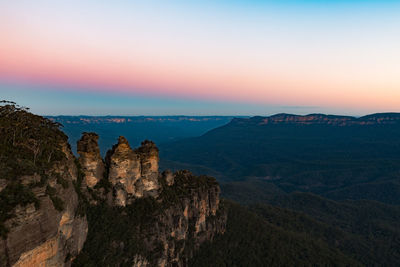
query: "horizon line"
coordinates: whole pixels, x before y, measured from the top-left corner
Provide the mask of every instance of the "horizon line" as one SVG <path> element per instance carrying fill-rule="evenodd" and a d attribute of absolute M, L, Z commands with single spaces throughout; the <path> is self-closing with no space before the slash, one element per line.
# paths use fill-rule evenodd
<path fill-rule="evenodd" d="M 242 115 L 244 114 L 238 115 L 186 115 L 182 114 L 170 115 L 127 115 L 86 115 L 82 114 L 78 115 L 66 115 L 62 114 L 56 115 L 46 115 L 40 114 L 40 116 L 47 117 L 269 117 L 279 115 L 305 116 L 317 115 L 332 116 L 339 116 L 352 117 L 357 118 L 366 116 L 384 114 L 393 114 L 400 115 L 400 112 L 386 111 L 388 112 L 378 112 L 361 115 L 356 116 L 356 115 L 335 114 L 329 113 L 310 113 L 302 115 L 303 114 L 287 113 L 283 112 L 270 114 L 266 115 Z"/>

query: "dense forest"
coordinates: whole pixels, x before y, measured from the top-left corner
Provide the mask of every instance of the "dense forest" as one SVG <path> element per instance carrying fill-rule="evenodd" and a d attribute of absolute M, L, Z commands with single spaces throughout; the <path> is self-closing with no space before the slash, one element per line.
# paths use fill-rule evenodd
<path fill-rule="evenodd" d="M 294 197 L 286 202 L 292 202 L 291 209 L 265 204 L 250 205 L 248 208 L 229 201 L 224 202 L 228 210 L 228 217 L 227 232 L 219 237 L 213 242 L 204 245 L 192 261 L 193 266 L 307 266 L 311 263 L 318 266 L 398 266 L 400 259 L 400 209 L 396 207 L 384 207 L 367 203 L 339 203 L 313 196 L 306 195 L 299 197 Z M 292 210 L 297 207 L 297 211 Z"/>
<path fill-rule="evenodd" d="M 255 117 L 248 119 L 236 119 L 224 126 L 214 129 L 199 137 L 186 139 L 162 145 L 160 149 L 164 167 L 179 168 L 183 167 L 213 175 L 221 182 L 239 182 L 247 188 L 258 188 L 253 184 L 262 185 L 269 184 L 267 192 L 290 192 L 299 191 L 316 193 L 334 200 L 357 199 L 369 199 L 391 204 L 400 204 L 400 114 L 391 113 L 371 115 L 359 118 L 321 115 L 298 116 L 282 114 L 270 117 Z M 238 188 L 237 183 L 228 185 L 231 189 Z M 270 121 L 279 118 L 279 122 Z M 298 123 L 291 121 L 298 119 Z M 263 198 L 268 196 L 258 196 Z"/>
<path fill-rule="evenodd" d="M 252 263 L 256 266 L 267 266 L 274 265 L 270 258 L 281 259 L 280 255 L 288 256 L 284 260 L 290 261 L 290 253 L 282 248 L 282 255 L 270 248 L 261 240 L 271 240 L 283 232 L 292 236 L 302 236 L 321 243 L 320 254 L 327 263 L 333 254 L 326 253 L 322 246 L 335 252 L 335 264 L 339 265 L 396 266 L 400 263 L 400 140 L 400 114 L 377 114 L 359 118 L 321 115 L 297 116 L 283 114 L 270 117 L 256 117 L 248 119 L 236 119 L 225 126 L 214 129 L 202 136 L 178 141 L 163 145 L 161 151 L 165 159 L 164 166 L 175 168 L 183 167 L 214 175 L 219 179 L 224 197 L 238 202 L 248 208 L 230 202 L 227 234 L 208 246 L 204 246 L 201 256 L 195 258 L 194 263 L 202 267 L 219 260 L 219 266 L 242 266 L 256 257 L 264 260 Z M 274 234 L 261 230 L 271 224 L 278 229 Z M 235 238 L 241 238 L 243 246 L 234 243 Z M 310 243 L 302 242 L 306 250 Z M 344 263 L 350 258 L 354 264 Z M 275 265 L 288 265 L 283 261 Z M 240 227 L 251 223 L 252 227 Z"/>

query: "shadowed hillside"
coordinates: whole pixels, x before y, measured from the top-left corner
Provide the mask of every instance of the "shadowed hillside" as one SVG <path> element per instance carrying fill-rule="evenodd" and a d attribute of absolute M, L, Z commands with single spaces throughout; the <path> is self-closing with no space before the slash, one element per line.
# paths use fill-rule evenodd
<path fill-rule="evenodd" d="M 231 123 L 213 130 L 199 137 L 182 140 L 161 146 L 161 153 L 166 160 L 162 166 L 173 167 L 185 166 L 194 170 L 209 171 L 221 181 L 245 181 L 250 184 L 255 182 L 272 184 L 277 190 L 286 192 L 299 191 L 316 193 L 334 199 L 370 199 L 392 204 L 400 204 L 400 114 L 393 113 L 371 115 L 359 118 L 316 114 L 301 116 L 282 114 L 269 117 L 255 117 L 247 119 L 234 119 Z"/>

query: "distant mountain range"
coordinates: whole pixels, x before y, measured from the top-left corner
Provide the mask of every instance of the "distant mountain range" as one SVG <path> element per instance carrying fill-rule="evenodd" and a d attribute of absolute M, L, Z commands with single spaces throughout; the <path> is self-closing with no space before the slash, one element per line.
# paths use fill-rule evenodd
<path fill-rule="evenodd" d="M 364 125 L 389 124 L 393 124 L 400 123 L 400 113 L 381 113 L 373 114 L 357 118 L 357 117 L 346 116 L 330 115 L 321 114 L 297 115 L 281 113 L 272 116 L 266 117 L 257 116 L 249 118 L 235 118 L 232 123 L 249 125 L 252 124 L 264 125 L 267 124 L 297 124 L 301 125 L 323 124 L 339 126 Z"/>
<path fill-rule="evenodd" d="M 113 123 L 141 123 L 152 122 L 169 123 L 192 122 L 211 122 L 228 121 L 235 117 L 231 116 L 46 116 L 49 118 L 58 122 L 68 124 L 90 124 Z"/>
<path fill-rule="evenodd" d="M 261 194 L 273 194 L 297 191 L 310 192 L 336 200 L 353 199 L 371 199 L 393 204 L 400 204 L 400 113 L 385 113 L 365 116 L 361 118 L 315 114 L 304 116 L 281 114 L 268 117 L 236 118 L 226 125 L 212 130 L 201 136 L 161 145 L 161 154 L 165 160 L 162 166 L 175 169 L 185 168 L 213 175 L 221 181 L 229 182 L 224 193 L 240 194 L 241 201 L 250 198 L 266 199 Z"/>

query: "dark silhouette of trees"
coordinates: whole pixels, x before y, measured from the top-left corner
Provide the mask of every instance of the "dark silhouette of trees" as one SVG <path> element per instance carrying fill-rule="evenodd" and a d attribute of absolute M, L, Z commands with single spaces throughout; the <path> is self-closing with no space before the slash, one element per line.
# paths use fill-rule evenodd
<path fill-rule="evenodd" d="M 3 100 L 0 103 L 0 164 L 2 177 L 8 179 L 14 179 L 23 174 L 31 174 L 43 169 L 54 161 L 61 159 L 64 155 L 61 148 L 61 143 L 68 138 L 59 129 L 62 125 L 45 118 L 30 113 L 28 108 L 17 105 L 15 102 Z"/>

